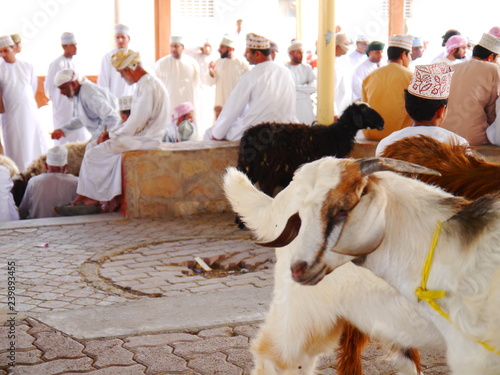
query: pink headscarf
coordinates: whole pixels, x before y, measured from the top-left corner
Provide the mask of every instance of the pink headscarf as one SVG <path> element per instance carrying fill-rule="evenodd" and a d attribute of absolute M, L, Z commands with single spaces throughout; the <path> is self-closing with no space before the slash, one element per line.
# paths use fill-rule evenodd
<path fill-rule="evenodd" d="M 494 26 L 496 27 L 491 28 L 489 32 L 489 34 L 496 36 L 496 37 L 500 37 L 500 27 L 498 26 Z"/>
<path fill-rule="evenodd" d="M 185 115 L 194 110 L 194 109 L 193 105 L 189 102 L 184 102 L 174 108 L 174 113 L 172 116 L 172 120 L 175 121 L 179 119 L 180 117 Z"/>
<path fill-rule="evenodd" d="M 450 37 L 446 43 L 445 44 L 447 54 L 452 53 L 450 52 L 456 48 L 463 46 L 467 46 L 468 42 L 465 38 L 459 35 L 455 35 L 451 37 Z"/>

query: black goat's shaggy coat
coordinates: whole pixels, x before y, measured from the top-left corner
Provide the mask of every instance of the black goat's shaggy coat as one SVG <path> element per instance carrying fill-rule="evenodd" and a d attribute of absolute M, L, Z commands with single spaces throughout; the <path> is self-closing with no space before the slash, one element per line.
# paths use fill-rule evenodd
<path fill-rule="evenodd" d="M 299 166 L 326 156 L 345 157 L 350 153 L 354 145 L 354 139 L 358 130 L 368 128 L 382 130 L 384 123 L 382 117 L 365 103 L 356 103 L 349 106 L 340 117 L 338 121 L 328 126 L 319 125 L 309 126 L 301 124 L 288 124 L 266 123 L 254 126 L 246 130 L 240 142 L 237 168 L 246 174 L 254 184 L 258 183 L 261 190 L 269 196 L 273 196 L 276 186 L 286 187 L 291 181 L 294 173 Z"/>

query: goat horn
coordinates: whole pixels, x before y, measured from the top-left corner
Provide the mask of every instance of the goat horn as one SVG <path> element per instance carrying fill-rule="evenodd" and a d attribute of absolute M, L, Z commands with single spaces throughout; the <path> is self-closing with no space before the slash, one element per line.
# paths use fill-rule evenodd
<path fill-rule="evenodd" d="M 420 165 L 400 160 L 388 158 L 366 158 L 357 161 L 360 165 L 360 170 L 364 175 L 368 175 L 375 172 L 382 171 L 390 171 L 412 173 L 432 175 L 440 176 L 442 174 L 432 169 L 421 166 Z"/>
<path fill-rule="evenodd" d="M 256 244 L 261 246 L 274 248 L 279 247 L 283 247 L 291 243 L 297 236 L 299 232 L 301 225 L 301 219 L 298 212 L 289 218 L 285 227 L 281 234 L 274 240 L 270 242 L 261 243 L 257 242 Z"/>

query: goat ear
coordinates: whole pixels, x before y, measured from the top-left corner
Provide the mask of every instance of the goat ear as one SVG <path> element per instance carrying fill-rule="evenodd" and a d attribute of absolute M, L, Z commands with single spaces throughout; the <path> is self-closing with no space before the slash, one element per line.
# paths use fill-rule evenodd
<path fill-rule="evenodd" d="M 299 232 L 301 225 L 301 219 L 298 212 L 289 218 L 285 227 L 281 234 L 274 240 L 270 242 L 261 243 L 257 242 L 258 245 L 266 247 L 273 247 L 273 248 L 286 246 L 292 242 L 297 236 Z"/>
<path fill-rule="evenodd" d="M 387 198 L 385 193 L 370 184 L 370 191 L 362 196 L 359 202 L 350 212 L 345 222 L 340 236 L 336 244 L 331 250 L 337 253 L 346 255 L 357 256 L 365 255 L 375 251 L 383 239 L 385 231 L 385 210 L 387 203 Z"/>
<path fill-rule="evenodd" d="M 400 160 L 388 158 L 368 158 L 364 159 L 361 159 L 357 161 L 360 165 L 360 170 L 364 175 L 368 175 L 375 172 L 382 171 L 390 171 L 411 173 L 420 174 L 434 175 L 441 176 L 440 172 L 415 164 Z"/>

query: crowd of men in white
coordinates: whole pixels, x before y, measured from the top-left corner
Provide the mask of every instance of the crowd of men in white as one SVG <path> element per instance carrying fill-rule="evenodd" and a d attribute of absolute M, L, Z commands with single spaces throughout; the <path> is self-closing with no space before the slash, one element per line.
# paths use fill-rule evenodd
<path fill-rule="evenodd" d="M 57 215 L 53 209 L 58 203 L 32 194 L 44 184 L 75 189 L 73 198 L 59 191 L 58 195 L 72 204 L 59 207 L 58 214 L 72 214 L 68 206 L 85 208 L 85 213 L 102 210 L 104 202 L 111 202 L 121 195 L 121 160 L 123 151 L 158 148 L 164 142 L 207 140 L 239 140 L 247 128 L 263 122 L 300 123 L 312 125 L 315 119 L 316 63 L 303 63 L 304 51 L 301 41 L 292 40 L 287 49 L 290 60 L 283 65 L 274 61 L 278 47 L 266 37 L 251 33 L 246 35 L 245 52 L 235 52 L 236 39 L 224 35 L 218 50 L 220 58 L 214 59 L 209 42 L 194 51 L 185 49 L 182 37 L 172 36 L 170 42 L 170 54 L 157 60 L 154 72 L 148 72 L 142 67 L 139 53 L 128 48 L 130 33 L 126 25 L 115 25 L 116 48 L 103 57 L 97 84 L 79 74 L 73 59 L 77 52 L 77 42 L 74 34 L 65 31 L 60 38 L 64 53 L 50 64 L 45 81 L 45 93 L 52 103 L 54 129 L 51 136 L 57 146 L 49 150 L 47 160 L 48 173 L 63 176 L 68 153 L 62 143 L 89 140 L 78 178 L 61 177 L 57 180 L 31 182 L 19 211 L 23 219 Z M 413 124 L 400 120 L 408 117 L 399 107 L 416 65 L 424 61 L 425 45 L 421 38 L 399 35 L 389 38 L 387 63 L 382 62 L 385 44 L 360 35 L 355 42 L 356 48 L 349 53 L 350 40 L 345 33 L 336 33 L 334 114 L 339 115 L 354 100 L 364 100 L 380 112 L 386 123 L 385 133 L 373 134 L 365 132 L 365 138 L 379 140 L 393 132 Z M 498 65 L 500 50 L 500 27 L 494 27 L 480 39 L 471 56 L 470 43 L 455 30 L 448 30 L 443 37 L 444 52 L 431 62 L 444 62 L 454 67 L 459 61 L 464 67 L 461 82 L 471 82 L 479 88 L 474 91 L 479 107 L 469 109 L 467 114 L 461 116 L 462 124 L 452 123 L 449 128 L 471 144 L 500 143 L 500 120 L 495 118 L 500 111 L 500 69 Z M 21 47 L 20 38 L 15 35 L 0 37 L 0 84 L 2 111 L 3 152 L 15 162 L 21 171 L 48 149 L 38 117 L 34 94 L 38 88 L 32 65 L 18 58 Z M 19 217 L 14 207 L 0 204 L 0 221 Z M 448 113 L 453 109 L 451 99 L 455 91 L 457 107 L 467 94 L 452 85 Z M 12 182 L 5 178 L 0 183 L 0 191 L 9 191 Z M 0 177 L 4 175 L 4 167 L 0 166 Z M 474 134 L 469 134 L 468 128 L 474 128 Z"/>

